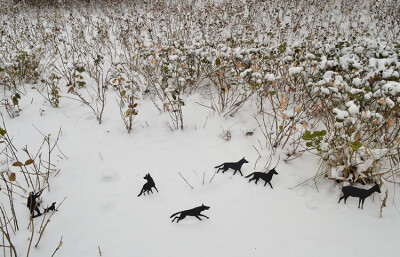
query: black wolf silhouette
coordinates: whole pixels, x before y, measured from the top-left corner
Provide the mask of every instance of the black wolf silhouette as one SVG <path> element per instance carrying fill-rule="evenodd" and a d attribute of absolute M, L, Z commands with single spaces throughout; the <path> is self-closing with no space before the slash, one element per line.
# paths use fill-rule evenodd
<path fill-rule="evenodd" d="M 266 173 L 262 172 L 254 172 L 245 177 L 245 178 L 249 178 L 250 176 L 254 176 L 248 181 L 250 182 L 253 180 L 255 180 L 255 184 L 257 184 L 258 180 L 261 179 L 265 181 L 264 187 L 267 183 L 273 188 L 271 183 L 270 183 L 273 176 L 275 173 L 276 175 L 278 174 L 275 169 L 276 168 L 274 168 L 270 170 L 270 171 Z"/>
<path fill-rule="evenodd" d="M 211 207 L 207 206 L 206 206 L 203 204 L 200 206 L 192 209 L 186 210 L 172 214 L 170 217 L 171 219 L 172 217 L 175 218 L 171 221 L 174 222 L 177 218 L 177 223 L 181 220 L 185 218 L 187 216 L 194 216 L 198 219 L 201 220 L 200 216 L 204 217 L 208 219 L 210 218 L 205 215 L 201 214 L 202 211 L 207 210 Z M 179 214 L 181 215 L 179 217 L 175 217 L 174 217 Z"/>
<path fill-rule="evenodd" d="M 349 196 L 355 197 L 359 197 L 359 203 L 358 208 L 360 208 L 360 203 L 361 205 L 361 209 L 363 209 L 363 206 L 365 199 L 373 193 L 376 192 L 381 193 L 379 185 L 375 182 L 375 185 L 369 189 L 368 190 L 354 187 L 352 186 L 346 186 L 342 188 L 343 196 L 339 199 L 338 203 L 340 203 L 340 202 L 343 198 L 346 205 L 346 201 Z"/>
<path fill-rule="evenodd" d="M 234 170 L 234 174 L 232 175 L 236 175 L 235 174 L 238 170 L 239 172 L 243 177 L 242 171 L 241 173 L 241 168 L 244 163 L 248 163 L 244 156 L 240 161 L 236 162 L 235 163 L 231 162 L 224 163 L 220 165 L 215 167 L 216 168 L 218 168 L 217 173 L 218 173 L 221 169 L 223 173 L 229 169 L 233 169 Z"/>
<path fill-rule="evenodd" d="M 141 191 L 139 195 L 137 196 L 139 196 L 146 193 L 146 191 L 149 195 L 149 192 L 153 193 L 152 188 L 154 187 L 158 193 L 158 189 L 156 188 L 154 180 L 152 178 L 149 173 L 145 175 L 144 179 L 148 180 L 147 181 L 143 186 Z"/>
<path fill-rule="evenodd" d="M 57 211 L 55 208 L 55 206 L 56 202 L 53 202 L 52 205 L 44 209 L 44 213 L 51 211 Z"/>

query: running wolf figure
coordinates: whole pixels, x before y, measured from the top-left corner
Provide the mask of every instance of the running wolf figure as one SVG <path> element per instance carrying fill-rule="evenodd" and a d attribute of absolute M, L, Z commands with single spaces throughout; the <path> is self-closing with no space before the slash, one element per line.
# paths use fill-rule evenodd
<path fill-rule="evenodd" d="M 170 216 L 171 219 L 173 217 L 175 218 L 171 221 L 174 222 L 177 218 L 177 223 L 181 220 L 185 218 L 187 216 L 194 216 L 198 219 L 201 220 L 200 216 L 204 217 L 208 219 L 210 218 L 205 215 L 201 214 L 202 211 L 207 210 L 211 207 L 207 206 L 206 207 L 203 203 L 201 206 L 191 209 L 178 212 Z M 180 214 L 179 218 L 177 215 L 179 214 Z"/>
<path fill-rule="evenodd" d="M 223 173 L 229 169 L 233 169 L 234 170 L 234 174 L 232 175 L 236 175 L 235 174 L 238 170 L 239 172 L 243 177 L 242 171 L 241 173 L 241 168 L 244 163 L 248 163 L 244 156 L 241 160 L 235 163 L 230 162 L 224 163 L 220 165 L 215 167 L 216 168 L 218 168 L 217 173 L 218 173 L 221 169 Z"/>

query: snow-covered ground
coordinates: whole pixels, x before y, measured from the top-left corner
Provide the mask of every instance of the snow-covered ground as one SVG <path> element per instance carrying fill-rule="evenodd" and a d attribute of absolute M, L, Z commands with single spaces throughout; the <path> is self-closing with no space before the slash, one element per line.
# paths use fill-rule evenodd
<path fill-rule="evenodd" d="M 91 111 L 73 100 L 61 99 L 60 108 L 56 109 L 43 102 L 42 98 L 33 91 L 20 102 L 22 111 L 19 117 L 12 119 L 5 117 L 8 133 L 19 150 L 27 144 L 34 153 L 40 145 L 43 137 L 34 127 L 54 138 L 61 126 L 60 148 L 69 158 L 60 159 L 55 163 L 61 171 L 57 176 L 51 178 L 51 192 L 45 190 L 42 196 L 44 205 L 65 200 L 51 220 L 38 247 L 31 249 L 30 257 L 50 256 L 63 236 L 63 245 L 54 256 L 101 256 L 118 257 L 134 256 L 147 257 L 228 256 L 232 257 L 255 256 L 294 256 L 298 257 L 323 256 L 399 256 L 397 243 L 400 237 L 400 216 L 398 196 L 392 200 L 398 190 L 398 185 L 389 187 L 391 193 L 383 212 L 383 218 L 378 217 L 384 190 L 366 199 L 363 211 L 357 208 L 358 198 L 349 198 L 346 205 L 338 202 L 341 190 L 333 181 L 325 179 L 316 180 L 318 191 L 313 180 L 290 190 L 319 171 L 318 157 L 308 154 L 288 163 L 281 160 L 276 169 L 278 173 L 272 180 L 273 190 L 260 181 L 257 186 L 238 174 L 234 176 L 232 170 L 214 175 L 214 167 L 224 162 L 235 162 L 244 157 L 250 162 L 241 168 L 245 176 L 255 171 L 254 166 L 258 156 L 253 146 L 258 146 L 263 137 L 252 116 L 257 110 L 250 102 L 234 117 L 224 118 L 197 104 L 205 100 L 197 94 L 188 97 L 184 108 L 185 130 L 172 132 L 165 124 L 170 119 L 167 113 L 160 114 L 149 100 L 140 100 L 139 113 L 132 134 L 127 134 L 121 121 L 115 100 L 109 97 L 104 116 L 103 124 L 99 125 Z M 28 230 L 29 214 L 25 199 L 16 196 L 16 210 L 21 228 L 12 239 L 19 256 L 25 256 L 30 235 Z M 176 212 L 202 205 L 210 206 L 209 210 L 202 212 L 211 218 L 200 221 L 193 217 L 188 217 L 179 223 L 171 223 L 169 216 Z M 137 197 L 145 181 L 143 177 L 147 172 L 151 174 L 160 193 Z M 232 137 L 230 141 L 223 140 L 219 135 L 229 127 Z M 256 170 L 260 171 L 267 160 L 265 157 L 258 161 Z M 35 227 L 40 228 L 41 218 L 35 218 Z M 278 161 L 279 151 L 273 158 L 272 166 Z M 245 132 L 254 131 L 254 135 L 246 137 Z M 269 156 L 269 150 L 264 150 L 262 155 Z M 40 236 L 35 232 L 33 243 Z M 188 186 L 181 175 L 189 182 L 193 189 Z M 1 195 L 2 204 L 7 199 Z"/>

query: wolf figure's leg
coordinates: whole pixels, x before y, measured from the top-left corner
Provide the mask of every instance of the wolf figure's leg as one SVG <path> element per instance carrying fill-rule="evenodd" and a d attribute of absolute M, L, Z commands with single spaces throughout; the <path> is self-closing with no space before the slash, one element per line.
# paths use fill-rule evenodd
<path fill-rule="evenodd" d="M 178 222 L 186 217 L 186 215 L 181 214 L 178 219 L 177 222 L 178 224 Z"/>
<path fill-rule="evenodd" d="M 209 219 L 209 217 L 205 215 L 201 214 L 198 215 L 206 218 Z"/>

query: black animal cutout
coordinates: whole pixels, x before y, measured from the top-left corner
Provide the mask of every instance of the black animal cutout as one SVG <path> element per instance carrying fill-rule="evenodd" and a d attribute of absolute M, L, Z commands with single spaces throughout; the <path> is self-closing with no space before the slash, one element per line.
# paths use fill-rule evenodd
<path fill-rule="evenodd" d="M 55 206 L 56 202 L 53 202 L 52 205 L 44 209 L 44 213 L 51 211 L 57 211 L 55 208 Z"/>
<path fill-rule="evenodd" d="M 39 202 L 37 201 L 38 199 L 41 195 L 43 191 L 44 190 L 42 190 L 37 193 L 31 192 L 30 191 L 29 196 L 27 202 L 27 207 L 29 208 L 32 219 L 33 218 L 37 217 L 42 215 L 42 213 L 40 213 L 39 206 Z M 38 212 L 36 213 L 38 214 L 34 215 L 34 211 Z"/>
<path fill-rule="evenodd" d="M 271 183 L 270 183 L 273 176 L 275 173 L 276 175 L 278 174 L 275 169 L 275 167 L 268 172 L 267 173 L 261 172 L 254 172 L 244 178 L 248 178 L 252 176 L 254 176 L 248 181 L 250 182 L 253 180 L 255 180 L 255 184 L 257 184 L 258 180 L 261 179 L 265 181 L 264 187 L 267 183 L 273 188 Z"/>
<path fill-rule="evenodd" d="M 359 197 L 359 203 L 358 208 L 360 208 L 360 203 L 361 205 L 361 209 L 363 209 L 363 206 L 365 199 L 373 193 L 376 192 L 381 193 L 379 185 L 376 182 L 375 185 L 369 189 L 368 190 L 354 187 L 352 186 L 346 186 L 342 188 L 343 195 L 344 196 L 340 197 L 338 204 L 343 198 L 346 205 L 346 201 L 349 196 L 355 197 Z"/>
<path fill-rule="evenodd" d="M 145 175 L 144 179 L 148 180 L 147 181 L 143 186 L 141 191 L 139 195 L 137 196 L 139 196 L 146 193 L 146 191 L 149 195 L 149 192 L 153 193 L 152 188 L 154 187 L 158 193 L 158 189 L 156 188 L 154 180 L 152 178 L 149 173 Z"/>
<path fill-rule="evenodd" d="M 220 165 L 215 167 L 216 168 L 218 168 L 217 173 L 218 173 L 221 169 L 223 173 L 229 169 L 233 169 L 234 170 L 234 174 L 232 175 L 236 175 L 235 174 L 238 170 L 239 172 L 243 177 L 242 171 L 241 173 L 241 168 L 244 163 L 248 163 L 244 156 L 241 160 L 235 163 L 230 162 L 224 163 Z"/>
<path fill-rule="evenodd" d="M 173 223 L 177 218 L 177 223 L 181 220 L 185 218 L 187 216 L 194 216 L 198 219 L 201 220 L 200 216 L 204 217 L 208 219 L 210 218 L 200 213 L 203 212 L 201 211 L 207 210 L 211 207 L 207 206 L 206 207 L 203 203 L 201 206 L 191 209 L 178 212 L 170 216 L 171 219 L 173 216 L 174 218 L 172 221 Z M 174 217 L 175 216 L 177 215 L 180 214 L 180 216 L 179 217 Z"/>

